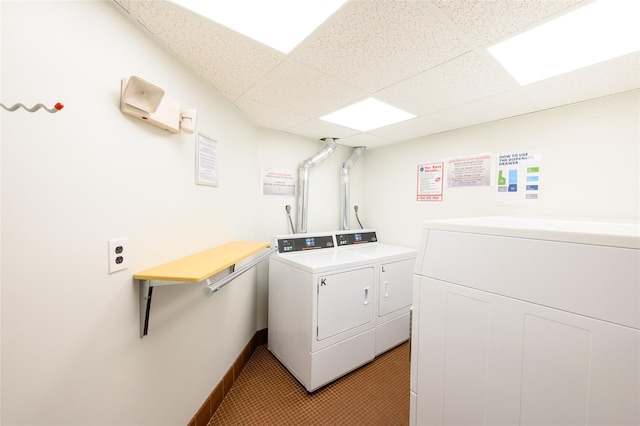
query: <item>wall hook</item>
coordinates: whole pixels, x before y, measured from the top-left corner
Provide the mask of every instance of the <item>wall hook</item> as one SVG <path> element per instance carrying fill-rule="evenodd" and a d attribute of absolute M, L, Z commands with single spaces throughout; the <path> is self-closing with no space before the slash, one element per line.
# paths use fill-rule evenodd
<path fill-rule="evenodd" d="M 50 113 L 55 113 L 64 108 L 64 105 L 58 101 L 53 108 L 48 108 L 40 102 L 31 108 L 27 107 L 21 103 L 18 103 L 9 108 L 2 103 L 0 103 L 0 106 L 6 110 L 12 112 L 19 108 L 23 108 L 29 112 L 33 112 L 37 111 L 41 108 L 43 108 Z"/>

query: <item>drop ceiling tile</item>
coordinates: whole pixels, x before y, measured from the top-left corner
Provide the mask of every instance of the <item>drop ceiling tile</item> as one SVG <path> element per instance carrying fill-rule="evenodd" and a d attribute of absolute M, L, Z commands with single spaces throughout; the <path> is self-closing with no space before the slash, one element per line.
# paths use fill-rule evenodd
<path fill-rule="evenodd" d="M 580 6 L 588 0 L 351 0 L 300 45 L 289 57 L 224 27 L 162 0 L 113 0 L 114 6 L 123 11 L 122 15 L 145 28 L 159 43 L 246 114 L 256 125 L 273 128 L 315 139 L 335 137 L 353 146 L 377 146 L 512 116 L 640 88 L 639 53 L 523 87 L 518 86 L 484 49 L 486 45 Z M 386 102 L 422 117 L 363 133 L 316 118 L 372 95 Z"/>
<path fill-rule="evenodd" d="M 501 67 L 473 51 L 452 60 L 438 67 L 433 68 L 387 89 L 378 92 L 374 96 L 383 101 L 417 115 L 422 115 L 449 108 L 513 89 L 518 85 Z"/>
<path fill-rule="evenodd" d="M 128 0 L 114 0 L 121 8 L 128 12 L 129 12 L 130 8 L 130 1 Z"/>
<path fill-rule="evenodd" d="M 136 17 L 140 24 L 149 30 L 169 50 L 198 74 L 219 90 L 239 95 L 245 92 L 285 58 L 283 54 L 254 41 L 221 25 L 194 14 L 188 13 L 183 9 L 168 2 L 150 1 L 138 1 L 136 5 Z"/>
<path fill-rule="evenodd" d="M 360 133 L 359 131 L 317 119 L 311 119 L 284 130 L 293 133 L 309 137 L 313 139 L 319 139 L 327 137 L 340 138 L 345 138 Z"/>
<path fill-rule="evenodd" d="M 545 109 L 587 100 L 640 88 L 640 52 L 636 52 L 598 64 L 535 83 L 523 87 L 529 97 L 535 101 L 539 109 Z"/>
<path fill-rule="evenodd" d="M 291 54 L 292 58 L 371 92 L 376 91 L 442 63 L 471 49 L 456 34 L 456 30 L 445 20 L 429 1 L 352 1 L 317 31 Z"/>
<path fill-rule="evenodd" d="M 536 104 L 527 95 L 522 89 L 517 89 L 444 110 L 436 112 L 425 117 L 441 123 L 445 123 L 443 130 L 451 130 L 476 125 L 482 123 L 494 121 L 505 118 L 512 117 L 532 112 L 538 109 Z"/>
<path fill-rule="evenodd" d="M 217 90 L 215 87 L 214 90 L 226 98 L 233 103 L 240 98 L 240 95 L 239 95 L 232 93 L 226 92 L 221 90 Z"/>
<path fill-rule="evenodd" d="M 434 2 L 447 17 L 468 37 L 474 42 L 474 46 L 482 46 L 516 32 L 560 12 L 581 2 L 583 0 L 530 0 L 524 1 L 516 0 L 434 0 Z"/>
<path fill-rule="evenodd" d="M 389 145 L 398 142 L 397 140 L 389 139 L 384 138 L 379 136 L 368 133 L 360 133 L 346 138 L 340 139 L 336 142 L 341 145 L 351 147 L 365 146 L 368 149 L 376 147 Z"/>
<path fill-rule="evenodd" d="M 279 130 L 283 130 L 309 120 L 310 117 L 293 112 L 283 110 L 272 106 L 242 98 L 235 102 L 236 106 L 243 112 L 244 112 L 253 123 L 260 126 Z"/>
<path fill-rule="evenodd" d="M 257 84 L 245 93 L 244 98 L 270 105 L 276 105 L 283 109 L 311 116 L 323 115 L 366 97 L 368 93 L 348 84 L 319 70 L 310 68 L 293 60 L 288 59 L 282 63 Z"/>
<path fill-rule="evenodd" d="M 368 133 L 388 140 L 392 140 L 396 142 L 406 141 L 420 137 L 442 132 L 450 129 L 449 125 L 445 123 L 439 122 L 428 116 L 424 116 L 391 125 L 368 131 Z"/>

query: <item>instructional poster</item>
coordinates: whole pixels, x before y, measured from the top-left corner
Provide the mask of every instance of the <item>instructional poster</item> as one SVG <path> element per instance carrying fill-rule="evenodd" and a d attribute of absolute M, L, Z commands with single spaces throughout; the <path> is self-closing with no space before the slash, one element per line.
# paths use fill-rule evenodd
<path fill-rule="evenodd" d="M 196 176 L 196 184 L 212 186 L 218 186 L 218 142 L 198 133 L 197 141 Z"/>
<path fill-rule="evenodd" d="M 540 172 L 541 154 L 539 150 L 531 150 L 508 153 L 498 154 L 497 199 L 499 203 L 524 205 L 529 204 L 535 204 L 538 200 L 540 188 Z"/>
<path fill-rule="evenodd" d="M 447 187 L 489 186 L 491 175 L 491 153 L 470 156 L 454 158 L 447 160 Z"/>
<path fill-rule="evenodd" d="M 296 177 L 295 170 L 272 168 L 262 168 L 262 189 L 263 195 L 273 195 L 296 196 Z"/>
<path fill-rule="evenodd" d="M 442 201 L 443 197 L 443 184 L 444 162 L 437 162 L 435 163 L 429 163 L 418 165 L 417 182 L 417 201 Z"/>

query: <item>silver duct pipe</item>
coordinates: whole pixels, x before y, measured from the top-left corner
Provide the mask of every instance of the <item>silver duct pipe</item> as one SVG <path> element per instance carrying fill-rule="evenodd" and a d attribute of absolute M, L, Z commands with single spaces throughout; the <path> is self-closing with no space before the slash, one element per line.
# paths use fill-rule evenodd
<path fill-rule="evenodd" d="M 340 206 L 342 214 L 342 230 L 349 230 L 350 228 L 349 212 L 350 196 L 350 171 L 351 167 L 360 157 L 366 148 L 362 146 L 360 147 L 355 147 L 348 159 L 342 164 L 341 171 L 341 195 Z"/>
<path fill-rule="evenodd" d="M 308 197 L 308 193 L 309 185 L 308 181 L 310 169 L 330 156 L 335 151 L 336 147 L 335 138 L 324 138 L 325 144 L 324 148 L 317 153 L 300 164 L 298 175 L 298 187 L 299 191 L 298 200 L 298 209 L 297 213 L 298 233 L 307 233 Z"/>

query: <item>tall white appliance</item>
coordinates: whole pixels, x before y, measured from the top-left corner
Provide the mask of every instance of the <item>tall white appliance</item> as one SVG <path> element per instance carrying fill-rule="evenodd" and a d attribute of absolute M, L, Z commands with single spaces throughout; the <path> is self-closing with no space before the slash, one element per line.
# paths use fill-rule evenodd
<path fill-rule="evenodd" d="M 411 425 L 640 425 L 640 227 L 638 222 L 502 217 L 485 217 L 425 222 L 414 277 L 414 301 L 411 358 Z"/>
<path fill-rule="evenodd" d="M 374 269 L 369 258 L 355 253 L 335 251 L 335 240 L 332 233 L 320 234 L 297 234 L 275 237 L 278 253 L 270 257 L 269 266 L 268 327 L 268 349 L 309 392 L 313 391 L 343 375 L 372 360 L 375 356 L 374 283 Z"/>
<path fill-rule="evenodd" d="M 375 282 L 374 291 L 375 303 L 374 307 L 375 327 L 375 352 L 377 356 L 402 343 L 409 339 L 410 323 L 410 314 L 412 303 L 412 289 L 413 271 L 417 253 L 416 249 L 379 242 L 376 230 L 370 229 L 361 230 L 343 230 L 335 233 L 337 247 L 342 250 L 354 252 L 371 258 L 374 268 Z"/>
<path fill-rule="evenodd" d="M 351 234 L 341 230 L 341 233 L 294 234 L 273 237 L 279 252 L 269 258 L 268 347 L 271 352 L 309 392 L 313 391 L 372 360 L 381 353 L 409 339 L 409 311 L 411 304 L 413 267 L 417 251 L 393 246 L 384 247 L 373 242 L 378 240 L 375 231 Z M 337 247 L 339 241 L 342 247 Z"/>

